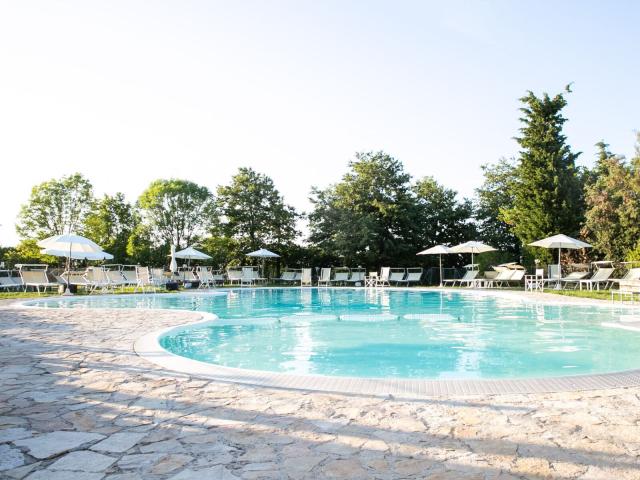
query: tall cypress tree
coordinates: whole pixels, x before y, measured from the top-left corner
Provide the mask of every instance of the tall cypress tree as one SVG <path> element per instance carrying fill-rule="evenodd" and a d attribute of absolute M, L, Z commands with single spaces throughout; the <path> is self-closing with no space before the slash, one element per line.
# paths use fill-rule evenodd
<path fill-rule="evenodd" d="M 523 115 L 519 120 L 524 124 L 520 130 L 522 136 L 515 138 L 521 147 L 513 185 L 513 206 L 505 212 L 505 219 L 511 226 L 513 232 L 524 245 L 541 238 L 559 233 L 563 233 L 572 236 L 578 235 L 583 216 L 582 177 L 574 162 L 580 153 L 572 153 L 563 133 L 563 126 L 566 120 L 561 113 L 567 102 L 562 93 L 551 98 L 546 93 L 540 98 L 530 91 L 519 100 L 525 105 L 520 109 Z M 567 85 L 566 92 L 572 91 Z"/>

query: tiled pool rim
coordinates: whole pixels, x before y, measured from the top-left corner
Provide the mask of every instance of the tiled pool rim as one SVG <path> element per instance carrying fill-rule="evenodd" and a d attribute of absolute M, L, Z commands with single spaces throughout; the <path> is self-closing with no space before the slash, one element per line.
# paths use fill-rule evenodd
<path fill-rule="evenodd" d="M 608 389 L 640 386 L 640 369 L 600 374 L 518 379 L 422 379 L 366 378 L 313 375 L 301 375 L 227 367 L 186 358 L 167 351 L 159 343 L 160 338 L 170 331 L 200 323 L 207 323 L 217 320 L 216 316 L 210 313 L 171 309 L 177 316 L 196 313 L 202 318 L 195 322 L 191 321 L 148 333 L 135 341 L 133 349 L 141 357 L 169 371 L 215 381 L 270 388 L 340 394 L 393 397 L 409 400 L 420 397 L 544 393 Z M 579 305 L 592 304 L 604 305 L 602 301 L 587 299 L 578 299 L 538 293 L 530 294 L 513 291 L 491 292 L 480 290 L 464 290 L 483 295 L 504 295 L 515 296 L 524 300 L 547 304 Z M 458 289 L 415 288 L 411 291 L 461 291 Z M 38 299 L 20 302 L 25 308 L 37 308 Z M 215 293 L 232 289 L 214 289 Z M 201 291 L 184 294 L 207 294 Z M 391 288 L 403 291 L 407 288 Z"/>

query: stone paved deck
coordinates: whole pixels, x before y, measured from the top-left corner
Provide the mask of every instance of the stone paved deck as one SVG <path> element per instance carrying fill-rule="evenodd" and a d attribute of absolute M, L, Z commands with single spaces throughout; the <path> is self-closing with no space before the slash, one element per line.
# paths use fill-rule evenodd
<path fill-rule="evenodd" d="M 197 319 L 198 315 L 161 311 L 56 310 L 0 308 L 0 478 L 40 480 L 228 479 L 405 478 L 452 479 L 640 479 L 640 388 L 547 394 L 494 395 L 428 398 L 414 401 L 269 389 L 214 382 L 166 371 L 134 354 L 132 343 L 146 332 Z"/>

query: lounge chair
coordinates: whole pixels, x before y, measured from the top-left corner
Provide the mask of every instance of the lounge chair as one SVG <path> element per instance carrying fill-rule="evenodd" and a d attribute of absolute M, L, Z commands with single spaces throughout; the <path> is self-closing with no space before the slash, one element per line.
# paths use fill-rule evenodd
<path fill-rule="evenodd" d="M 443 279 L 443 285 L 447 285 L 449 282 L 453 287 L 457 283 L 464 284 L 462 283 L 467 283 L 475 280 L 479 273 L 479 270 L 467 270 L 462 278 L 458 279 Z"/>
<path fill-rule="evenodd" d="M 150 268 L 150 272 L 154 285 L 158 287 L 165 287 L 169 283 L 171 279 L 165 272 L 164 268 Z"/>
<path fill-rule="evenodd" d="M 516 270 L 512 270 L 512 277 L 507 280 L 506 281 L 507 286 L 511 286 L 515 283 L 517 286 L 521 286 L 526 273 L 526 270 L 522 269 L 518 269 Z"/>
<path fill-rule="evenodd" d="M 134 286 L 137 284 L 136 265 L 123 265 L 121 269 L 121 273 L 125 281 L 125 285 L 130 286 Z"/>
<path fill-rule="evenodd" d="M 240 284 L 241 284 L 242 274 L 242 269 L 237 267 L 233 267 L 235 268 L 228 268 L 227 271 L 227 278 L 230 285 L 234 285 L 235 283 Z"/>
<path fill-rule="evenodd" d="M 104 268 L 100 267 L 89 267 L 85 273 L 84 276 L 90 293 L 92 293 L 99 289 L 103 292 L 107 292 L 111 284 L 107 272 Z"/>
<path fill-rule="evenodd" d="M 549 284 L 553 283 L 557 289 L 561 288 L 561 270 L 560 265 L 556 264 L 548 265 L 548 276 L 544 280 L 545 284 Z"/>
<path fill-rule="evenodd" d="M 300 283 L 301 287 L 308 286 L 312 286 L 312 269 L 310 268 L 303 268 L 301 272 L 301 274 Z"/>
<path fill-rule="evenodd" d="M 406 276 L 406 269 L 402 268 L 392 268 L 394 269 L 390 269 L 389 278 L 389 284 L 394 283 L 397 287 L 399 283 L 403 282 Z"/>
<path fill-rule="evenodd" d="M 241 275 L 240 280 L 240 286 L 253 286 L 255 283 L 255 277 L 253 267 L 242 267 Z"/>
<path fill-rule="evenodd" d="M 75 288 L 82 287 L 89 290 L 89 285 L 85 277 L 86 269 L 81 271 L 76 271 L 66 272 L 68 271 L 63 272 L 58 276 L 56 277 L 58 281 L 61 285 L 68 285 L 66 284 L 77 286 Z"/>
<path fill-rule="evenodd" d="M 211 272 L 213 280 L 213 284 L 214 286 L 217 284 L 221 285 L 221 286 L 225 284 L 226 278 L 225 274 L 223 270 L 212 270 Z"/>
<path fill-rule="evenodd" d="M 335 270 L 333 279 L 329 282 L 332 284 L 339 285 L 346 285 L 346 282 L 349 280 L 350 272 L 349 268 L 345 267 L 340 267 Z"/>
<path fill-rule="evenodd" d="M 511 270 L 507 268 L 501 268 L 499 271 L 495 272 L 495 276 L 491 278 L 481 279 L 475 280 L 480 287 L 486 288 L 490 288 L 494 287 L 499 288 L 503 287 L 503 285 L 511 279 L 515 270 Z M 469 279 L 469 281 L 474 281 L 474 279 Z"/>
<path fill-rule="evenodd" d="M 605 290 L 612 282 L 609 280 L 615 269 L 611 267 L 606 268 L 600 268 L 595 272 L 591 278 L 582 280 L 579 281 L 580 291 L 584 287 L 589 290 L 593 290 L 595 285 L 597 290 L 600 290 L 600 287 L 603 283 Z"/>
<path fill-rule="evenodd" d="M 47 265 L 35 264 L 30 265 L 26 264 L 18 265 L 18 269 L 23 287 L 25 292 L 30 287 L 35 288 L 39 295 L 41 290 L 45 292 L 47 288 L 56 289 L 60 286 L 57 282 L 50 281 L 47 273 L 48 267 Z"/>
<path fill-rule="evenodd" d="M 134 291 L 135 294 L 140 289 L 144 294 L 146 290 L 150 290 L 155 293 L 156 289 L 156 285 L 153 280 L 150 269 L 147 267 L 136 266 L 136 272 L 137 282 Z"/>
<path fill-rule="evenodd" d="M 616 279 L 608 279 L 612 284 L 614 283 L 627 282 L 640 281 L 640 267 L 636 267 L 634 268 L 630 268 L 622 278 Z"/>
<path fill-rule="evenodd" d="M 183 270 L 181 273 L 182 280 L 184 284 L 192 284 L 197 283 L 201 280 L 199 278 L 193 270 Z"/>
<path fill-rule="evenodd" d="M 375 287 L 379 287 L 390 286 L 390 282 L 391 268 L 389 267 L 382 267 L 380 271 L 380 275 L 377 279 Z"/>
<path fill-rule="evenodd" d="M 331 281 L 331 268 L 329 267 L 325 267 L 321 269 L 321 271 L 320 276 L 318 280 L 318 286 L 324 285 L 325 286 L 329 286 Z"/>
<path fill-rule="evenodd" d="M 403 283 L 408 286 L 412 283 L 420 283 L 423 273 L 423 269 L 420 267 L 412 267 L 406 269 L 406 276 L 398 283 Z"/>
<path fill-rule="evenodd" d="M 254 283 L 258 283 L 260 282 L 265 284 L 268 279 L 267 278 L 260 275 L 260 271 L 259 267 L 249 267 L 252 268 Z"/>
<path fill-rule="evenodd" d="M 572 272 L 565 277 L 561 278 L 560 281 L 566 287 L 573 285 L 573 288 L 576 289 L 580 283 L 589 273 L 585 271 L 575 271 L 577 272 Z"/>
<path fill-rule="evenodd" d="M 347 284 L 351 284 L 355 287 L 358 283 L 362 285 L 364 282 L 366 270 L 361 268 L 357 268 L 355 269 L 351 269 L 351 272 L 349 278 L 347 279 L 345 283 Z"/>
<path fill-rule="evenodd" d="M 204 289 L 202 288 L 206 288 L 216 285 L 211 271 L 208 267 L 197 267 L 197 276 L 199 280 L 199 288 Z"/>
<path fill-rule="evenodd" d="M 120 287 L 122 290 L 127 285 L 127 281 L 123 275 L 119 267 L 116 269 L 105 269 L 106 276 L 111 287 L 115 288 Z"/>
<path fill-rule="evenodd" d="M 295 273 L 297 272 L 290 270 L 287 270 L 283 271 L 280 277 L 272 279 L 275 282 L 291 283 L 295 281 Z"/>
<path fill-rule="evenodd" d="M 6 291 L 14 289 L 17 290 L 22 287 L 22 283 L 19 277 L 13 277 L 13 271 L 9 270 L 0 270 L 0 290 L 4 290 Z"/>

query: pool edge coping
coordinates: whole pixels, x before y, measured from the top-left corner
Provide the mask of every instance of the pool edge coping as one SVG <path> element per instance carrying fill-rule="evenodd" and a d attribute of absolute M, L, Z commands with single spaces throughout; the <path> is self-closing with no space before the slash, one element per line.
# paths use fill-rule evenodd
<path fill-rule="evenodd" d="M 141 357 L 168 370 L 216 381 L 259 387 L 338 394 L 384 397 L 396 397 L 406 399 L 451 395 L 460 396 L 575 392 L 580 391 L 635 387 L 640 386 L 640 369 L 606 373 L 551 377 L 508 379 L 391 379 L 330 376 L 310 374 L 304 375 L 236 368 L 204 362 L 177 355 L 163 348 L 159 341 L 162 336 L 174 330 L 215 321 L 218 317 L 214 314 L 199 312 L 201 320 L 176 325 L 151 332 L 134 341 L 134 350 Z M 577 304 L 592 304 L 594 303 L 572 300 L 556 302 L 564 305 Z M 533 300 L 527 296 L 511 292 L 524 300 Z M 458 289 L 445 289 L 454 292 Z"/>

